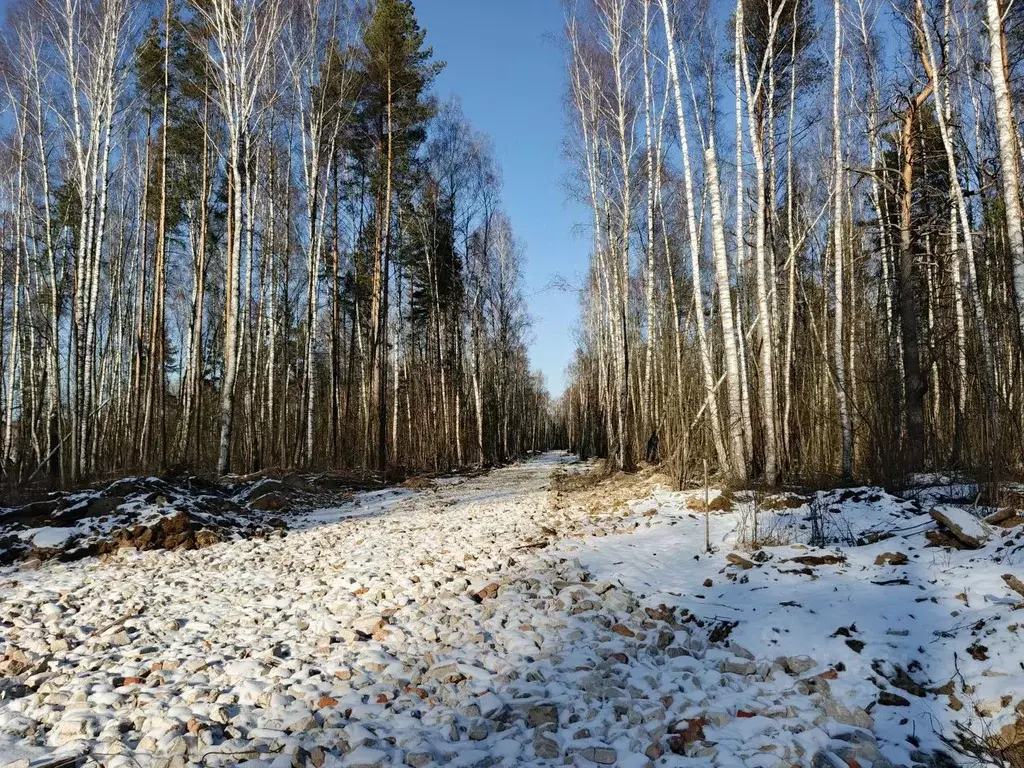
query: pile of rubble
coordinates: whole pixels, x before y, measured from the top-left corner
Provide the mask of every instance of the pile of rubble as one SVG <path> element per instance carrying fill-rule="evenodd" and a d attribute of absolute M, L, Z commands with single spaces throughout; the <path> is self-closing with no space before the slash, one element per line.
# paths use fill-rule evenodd
<path fill-rule="evenodd" d="M 0 509 L 0 565 L 57 559 L 71 560 L 108 553 L 131 546 L 141 551 L 157 549 L 199 549 L 221 541 L 268 536 L 287 527 L 284 517 L 295 511 L 350 500 L 361 483 L 341 476 L 292 474 L 276 476 L 266 474 L 217 482 L 194 476 L 178 478 L 128 477 L 100 487 L 75 492 L 55 492 L 20 506 Z"/>

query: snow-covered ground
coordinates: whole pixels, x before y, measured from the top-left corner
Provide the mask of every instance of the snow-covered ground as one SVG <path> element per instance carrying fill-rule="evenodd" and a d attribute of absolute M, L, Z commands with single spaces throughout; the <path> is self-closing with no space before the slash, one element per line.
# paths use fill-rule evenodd
<path fill-rule="evenodd" d="M 703 492 L 677 493 L 658 490 L 631 505 L 643 522 L 633 535 L 588 539 L 562 546 L 567 555 L 576 556 L 595 579 L 605 578 L 634 592 L 645 604 L 667 604 L 708 620 L 736 622 L 728 639 L 749 652 L 757 663 L 772 663 L 778 655 L 804 656 L 816 662 L 809 672 L 827 673 L 832 698 L 849 709 L 869 713 L 884 755 L 895 764 L 911 764 L 921 759 L 920 750 L 943 749 L 942 737 L 957 739 L 958 723 L 978 738 L 1013 731 L 1024 714 L 1024 597 L 1007 586 L 1003 574 L 1024 578 L 1024 527 L 1005 530 L 983 524 L 968 508 L 942 504 L 938 509 L 958 521 L 964 534 L 989 541 L 979 549 L 961 550 L 930 546 L 925 534 L 938 526 L 917 500 L 938 498 L 941 489 L 922 489 L 913 502 L 895 498 L 878 489 L 864 488 L 816 494 L 808 503 L 792 502 L 781 510 L 757 508 L 761 536 L 772 546 L 752 547 L 755 502 L 749 494 L 738 494 L 729 510 L 703 515 Z M 811 548 L 816 536 L 831 548 Z M 708 532 L 713 552 L 705 551 Z"/>
<path fill-rule="evenodd" d="M 782 560 L 819 551 L 777 545 L 738 567 L 725 560 L 749 516 L 743 507 L 710 516 L 714 555 L 703 554 L 704 516 L 687 510 L 688 496 L 660 491 L 633 504 L 620 504 L 607 492 L 551 491 L 553 474 L 580 469 L 565 455 L 549 454 L 524 464 L 418 491 L 400 489 L 357 495 L 350 504 L 289 517 L 290 530 L 266 539 L 223 542 L 200 550 L 117 551 L 100 558 L 0 570 L 0 761 L 51 761 L 55 753 L 78 753 L 85 763 L 109 766 L 264 765 L 282 766 L 491 765 L 751 766 L 840 765 L 925 764 L 939 742 L 932 729 L 950 724 L 949 700 L 959 696 L 965 718 L 975 705 L 999 699 L 991 724 L 1003 722 L 1024 691 L 1015 602 L 999 574 L 1021 572 L 1022 544 L 996 532 L 987 548 L 970 553 L 923 549 L 921 511 L 876 494 L 835 501 L 851 519 L 835 529 L 854 536 L 885 528 L 902 537 L 840 551 L 848 560 L 839 566 L 807 566 Z M 805 547 L 807 507 L 760 517 L 761 533 Z M 953 696 L 891 688 L 897 665 L 924 688 L 954 682 Z M 906 706 L 878 705 L 880 689 L 871 679 L 911 702 Z M 873 565 L 878 553 L 907 553 L 906 565 Z"/>

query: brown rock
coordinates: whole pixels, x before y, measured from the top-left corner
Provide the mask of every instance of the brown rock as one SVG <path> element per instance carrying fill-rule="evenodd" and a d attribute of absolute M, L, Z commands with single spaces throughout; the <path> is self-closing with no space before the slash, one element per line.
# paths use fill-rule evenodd
<path fill-rule="evenodd" d="M 671 622 L 675 622 L 675 616 L 674 609 L 662 604 L 656 608 L 650 607 L 645 608 L 645 611 L 649 618 L 656 621 Z"/>
<path fill-rule="evenodd" d="M 370 616 L 356 620 L 352 625 L 352 629 L 363 639 L 372 638 L 383 630 L 387 623 L 383 617 L 379 616 Z"/>
<path fill-rule="evenodd" d="M 181 533 L 189 529 L 190 523 L 188 512 L 180 511 L 164 519 L 160 526 L 165 535 Z"/>
<path fill-rule="evenodd" d="M 747 570 L 752 568 L 756 565 L 752 562 L 735 553 L 729 553 L 726 558 L 728 562 L 739 567 L 744 570 Z"/>
<path fill-rule="evenodd" d="M 164 537 L 163 546 L 167 549 L 189 548 L 188 545 L 191 540 L 189 533 L 185 532 L 168 534 L 168 535 Z"/>
<path fill-rule="evenodd" d="M 482 602 L 487 599 L 490 599 L 496 596 L 500 585 L 497 583 L 491 583 L 474 593 L 473 598 L 475 602 Z"/>
<path fill-rule="evenodd" d="M 338 705 L 338 700 L 328 695 L 324 695 L 318 700 L 317 707 L 320 708 L 325 708 L 334 707 Z"/>
<path fill-rule="evenodd" d="M 877 556 L 875 560 L 875 566 L 894 565 L 894 566 L 905 565 L 908 561 L 908 556 L 901 552 L 886 552 Z"/>
<path fill-rule="evenodd" d="M 664 748 L 658 743 L 656 742 L 649 745 L 645 751 L 645 755 L 651 760 L 656 760 L 664 755 Z"/>
<path fill-rule="evenodd" d="M 556 742 L 547 736 L 541 730 L 535 733 L 534 742 L 534 750 L 536 757 L 543 759 L 550 760 L 556 759 L 562 754 Z"/>
<path fill-rule="evenodd" d="M 632 638 L 635 637 L 635 632 L 625 626 L 621 624 L 614 624 L 611 628 L 611 631 L 624 637 Z"/>
<path fill-rule="evenodd" d="M 878 702 L 880 705 L 887 706 L 899 706 L 903 707 L 911 705 L 910 704 L 909 700 L 897 694 L 895 694 L 889 691 L 882 691 L 879 695 Z"/>
<path fill-rule="evenodd" d="M 134 545 L 141 549 L 145 548 L 152 540 L 154 536 L 154 532 L 152 528 L 137 526 L 134 530 L 128 541 L 128 546 Z"/>
<path fill-rule="evenodd" d="M 709 721 L 702 717 L 682 721 L 676 725 L 676 732 L 669 739 L 669 747 L 672 752 L 676 754 L 685 755 L 687 747 L 696 741 L 705 739 L 703 727 L 709 724 Z"/>
<path fill-rule="evenodd" d="M 272 491 L 260 496 L 249 503 L 250 508 L 261 511 L 279 511 L 285 508 L 289 502 L 288 497 L 283 493 L 279 491 Z"/>
<path fill-rule="evenodd" d="M 555 725 L 557 728 L 558 720 L 558 711 L 555 705 L 551 704 L 543 704 L 530 707 L 527 713 L 527 720 L 529 727 L 534 728 L 546 725 Z"/>
<path fill-rule="evenodd" d="M 194 539 L 196 548 L 204 548 L 220 542 L 220 536 L 214 531 L 206 529 L 195 532 Z"/>

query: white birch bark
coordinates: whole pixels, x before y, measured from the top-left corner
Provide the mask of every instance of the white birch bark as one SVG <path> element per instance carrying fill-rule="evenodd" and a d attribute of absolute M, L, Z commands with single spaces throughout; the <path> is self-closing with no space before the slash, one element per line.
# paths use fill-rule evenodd
<path fill-rule="evenodd" d="M 1024 340 L 1024 232 L 1020 198 L 1021 194 L 1015 126 L 1009 88 L 1002 11 L 999 0 L 985 0 L 989 42 L 989 62 L 992 82 L 1003 199 L 1006 219 L 1007 239 L 1013 266 L 1013 280 L 1020 337 Z"/>
<path fill-rule="evenodd" d="M 989 418 L 996 420 L 994 367 L 989 337 L 987 313 L 978 288 L 977 276 L 974 271 L 976 260 L 970 214 L 962 184 L 950 124 L 952 113 L 949 84 L 935 54 L 933 38 L 921 0 L 916 0 L 917 21 L 924 67 L 933 84 L 936 101 L 936 114 L 950 177 L 951 190 L 954 206 L 951 212 L 951 264 L 953 275 L 954 299 L 958 344 L 957 359 L 959 407 L 962 414 L 965 409 L 967 383 L 966 328 L 963 292 L 963 276 L 960 249 L 961 242 L 968 267 L 968 284 L 977 327 L 981 341 L 983 370 Z M 946 24 L 950 23 L 951 10 L 947 1 L 945 8 Z M 957 238 L 957 224 L 963 237 Z"/>
<path fill-rule="evenodd" d="M 775 340 L 768 284 L 769 268 L 766 237 L 767 211 L 767 181 L 763 136 L 754 119 L 747 120 L 755 168 L 756 189 L 755 256 L 755 279 L 759 332 L 761 338 L 759 375 L 761 387 L 761 412 L 764 447 L 764 476 L 769 483 L 777 482 L 779 473 L 776 419 L 777 400 L 775 389 Z M 762 96 L 771 45 L 766 48 L 765 55 L 758 68 L 756 86 L 752 87 L 744 40 L 739 47 L 748 112 L 752 110 Z M 771 18 L 767 34 L 769 42 L 774 39 L 784 4 L 780 5 Z"/>
<path fill-rule="evenodd" d="M 657 427 L 657 423 L 653 416 L 653 357 L 656 344 L 654 294 L 655 248 L 654 237 L 656 208 L 655 204 L 656 186 L 655 174 L 661 174 L 661 168 L 655 166 L 652 125 L 654 112 L 650 58 L 650 3 L 644 2 L 643 7 L 642 36 L 642 51 L 644 88 L 646 168 L 647 175 L 646 242 L 646 265 L 645 288 L 647 331 L 648 335 L 645 353 L 643 389 L 644 403 L 643 414 L 648 429 L 652 423 Z"/>
<path fill-rule="evenodd" d="M 713 367 L 711 359 L 704 315 L 703 284 L 700 262 L 701 242 L 697 229 L 695 203 L 693 191 L 693 177 L 690 160 L 688 134 L 678 69 L 669 0 L 660 0 L 666 37 L 668 73 L 673 88 L 684 176 L 684 185 L 694 298 L 695 317 L 710 428 L 719 466 L 729 475 L 738 471 L 731 464 L 722 434 Z"/>
<path fill-rule="evenodd" d="M 834 31 L 833 54 L 833 71 L 832 136 L 834 159 L 834 182 L 833 203 L 834 215 L 832 226 L 835 276 L 834 291 L 835 297 L 833 325 L 834 331 L 833 350 L 841 434 L 842 456 L 841 472 L 845 481 L 852 477 L 853 430 L 849 411 L 846 372 L 844 332 L 844 312 L 845 308 L 843 270 L 845 258 L 843 244 L 844 165 L 841 126 L 840 99 L 842 68 L 842 0 L 834 0 L 833 7 Z"/>
<path fill-rule="evenodd" d="M 235 388 L 239 359 L 239 331 L 240 269 L 245 233 L 243 219 L 247 189 L 245 163 L 249 156 L 255 128 L 256 108 L 263 81 L 267 76 L 281 21 L 279 0 L 212 0 L 209 4 L 195 6 L 212 34 L 206 52 L 217 82 L 216 98 L 226 124 L 230 207 L 228 242 L 225 270 L 224 342 L 221 367 L 220 430 L 217 471 L 225 475 L 230 470 L 235 408 Z"/>

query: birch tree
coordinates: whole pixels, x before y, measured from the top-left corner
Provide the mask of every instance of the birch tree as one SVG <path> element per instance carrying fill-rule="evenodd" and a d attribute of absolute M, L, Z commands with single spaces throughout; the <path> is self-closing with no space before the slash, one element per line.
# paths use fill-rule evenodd
<path fill-rule="evenodd" d="M 247 166 L 252 160 L 252 147 L 259 117 L 259 101 L 264 80 L 268 75 L 282 20 L 279 0 L 212 0 L 194 8 L 208 26 L 211 38 L 206 49 L 217 80 L 216 100 L 226 125 L 229 204 L 225 285 L 224 339 L 221 365 L 220 432 L 217 467 L 219 473 L 226 473 L 230 469 L 235 410 L 235 384 L 239 367 L 239 329 L 240 272 L 248 218 L 251 227 L 252 210 L 246 211 L 248 185 Z"/>

